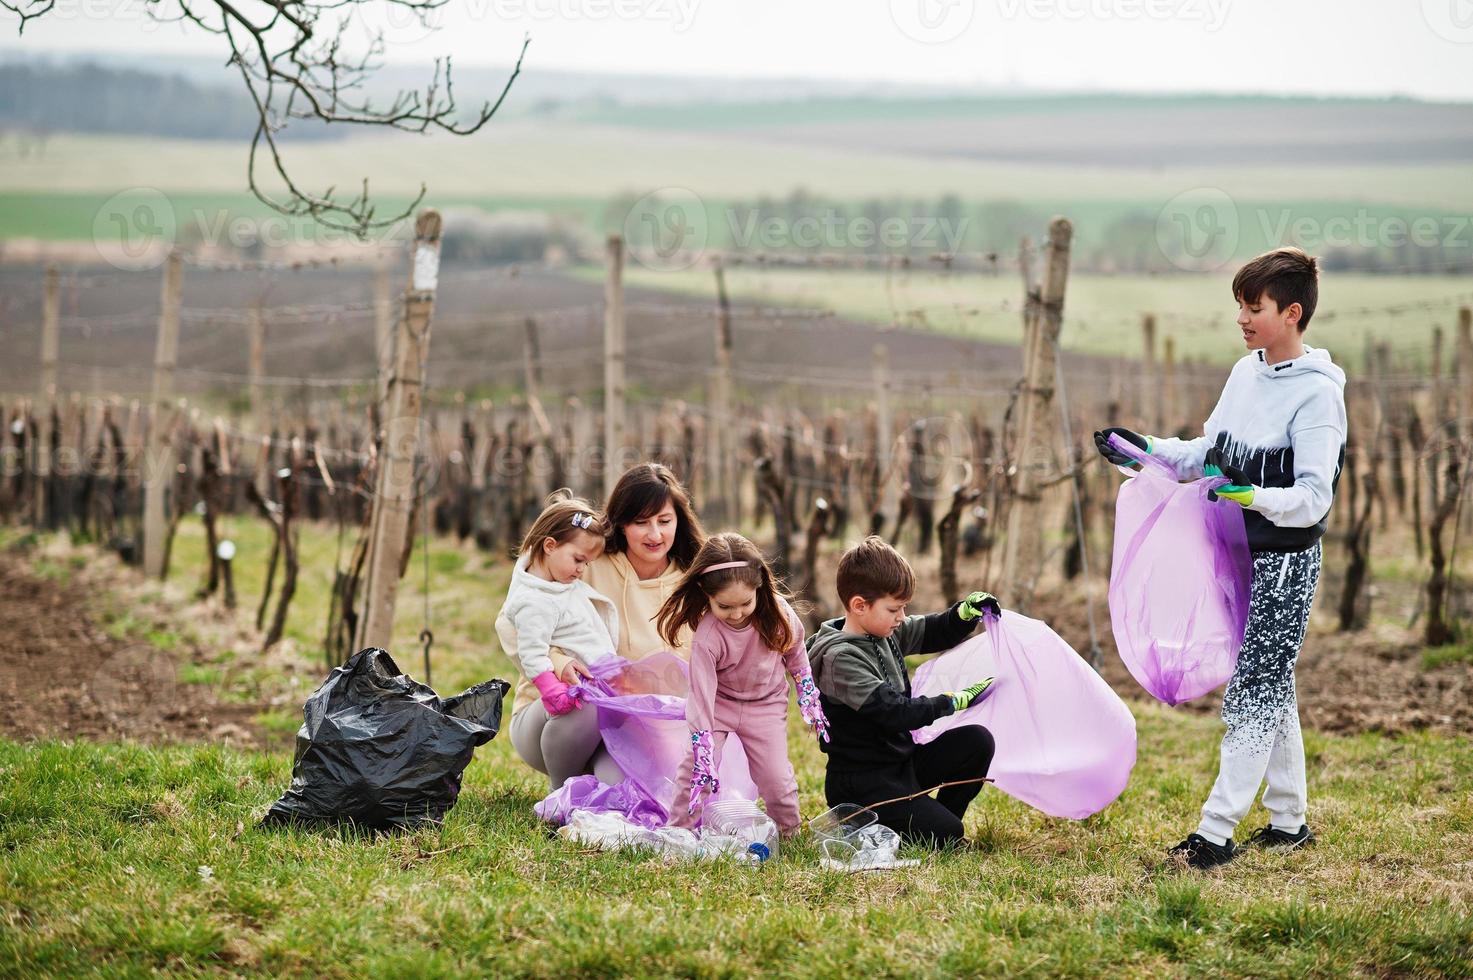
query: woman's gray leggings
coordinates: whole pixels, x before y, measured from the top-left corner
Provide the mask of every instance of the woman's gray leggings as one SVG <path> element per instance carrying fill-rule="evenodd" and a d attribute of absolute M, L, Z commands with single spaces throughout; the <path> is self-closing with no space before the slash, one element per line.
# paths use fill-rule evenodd
<path fill-rule="evenodd" d="M 597 709 L 589 704 L 559 716 L 549 716 L 541 701 L 534 701 L 514 714 L 510 726 L 510 736 L 515 751 L 529 766 L 548 775 L 550 790 L 558 790 L 569 778 L 591 773 L 608 786 L 624 781 L 624 774 L 603 745 L 597 722 Z"/>

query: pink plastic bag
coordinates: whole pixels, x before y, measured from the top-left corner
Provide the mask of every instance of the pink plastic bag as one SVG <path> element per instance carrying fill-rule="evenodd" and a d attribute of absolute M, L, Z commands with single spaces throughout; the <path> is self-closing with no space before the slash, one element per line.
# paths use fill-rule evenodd
<path fill-rule="evenodd" d="M 678 766 L 692 750 L 684 706 L 689 693 L 688 665 L 674 653 L 660 652 L 633 662 L 613 656 L 588 666 L 593 677 L 574 687 L 586 704 L 577 710 L 597 710 L 600 733 L 608 751 L 627 777 L 618 787 L 605 787 L 592 776 L 575 777 L 534 807 L 541 819 L 563 824 L 573 809 L 615 812 L 638 824 L 652 828 L 666 825 L 673 800 Z M 719 799 L 757 799 L 740 739 L 734 733 L 726 742 L 718 772 L 722 787 Z"/>
<path fill-rule="evenodd" d="M 1228 482 L 1218 476 L 1182 485 L 1173 466 L 1112 435 L 1110 444 L 1142 465 L 1118 491 L 1112 568 L 1108 595 L 1114 636 L 1124 665 L 1148 693 L 1172 706 L 1212 691 L 1231 678 L 1243 639 L 1249 611 L 1252 565 L 1241 508 L 1234 502 L 1208 499 L 1207 491 Z"/>
<path fill-rule="evenodd" d="M 1005 610 L 1000 621 L 985 613 L 986 631 L 916 669 L 913 688 L 917 695 L 933 695 L 961 689 L 988 676 L 997 677 L 992 691 L 981 703 L 911 733 L 915 743 L 924 744 L 958 725 L 981 724 L 990 730 L 997 746 L 989 775 L 997 788 L 1051 816 L 1081 819 L 1103 810 L 1123 792 L 1136 759 L 1137 742 L 1134 718 L 1127 706 L 1079 655 L 1045 623 Z"/>

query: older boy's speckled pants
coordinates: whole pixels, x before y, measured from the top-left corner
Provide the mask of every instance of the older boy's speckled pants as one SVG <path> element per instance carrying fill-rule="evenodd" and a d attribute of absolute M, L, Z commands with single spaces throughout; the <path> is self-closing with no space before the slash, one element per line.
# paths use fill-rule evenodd
<path fill-rule="evenodd" d="M 1319 543 L 1304 551 L 1284 554 L 1270 553 L 1254 555 L 1250 614 L 1239 659 L 1224 696 L 1222 715 L 1228 727 L 1221 746 L 1220 772 L 1204 806 L 1198 833 L 1219 845 L 1232 837 L 1237 824 L 1247 815 L 1265 778 L 1268 784 L 1262 800 L 1274 827 L 1293 832 L 1306 822 L 1306 774 L 1293 671 L 1306 629 L 1321 567 L 1321 547 Z"/>

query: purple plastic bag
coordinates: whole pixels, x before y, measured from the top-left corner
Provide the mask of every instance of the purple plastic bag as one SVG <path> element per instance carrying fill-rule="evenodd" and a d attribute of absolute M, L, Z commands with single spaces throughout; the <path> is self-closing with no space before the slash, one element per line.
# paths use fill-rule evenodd
<path fill-rule="evenodd" d="M 573 808 L 618 813 L 635 823 L 652 828 L 666 825 L 670 816 L 678 767 L 692 747 L 686 717 L 686 702 L 689 692 L 688 664 L 672 652 L 660 652 L 634 662 L 613 656 L 587 666 L 593 676 L 572 688 L 585 701 L 585 707 L 576 710 L 596 710 L 604 745 L 627 778 L 615 788 L 602 785 L 593 776 L 575 777 L 534 807 L 540 818 L 563 824 Z M 756 792 L 739 738 L 733 734 L 726 742 L 718 772 L 722 786 L 719 799 L 756 799 Z"/>
<path fill-rule="evenodd" d="M 1212 691 L 1231 678 L 1243 639 L 1249 611 L 1252 565 L 1241 507 L 1229 501 L 1207 499 L 1208 491 L 1228 482 L 1217 476 L 1183 484 L 1172 465 L 1112 435 L 1110 445 L 1142 465 L 1118 491 L 1113 558 L 1108 596 L 1114 636 L 1124 665 L 1149 694 L 1172 706 Z"/>
<path fill-rule="evenodd" d="M 992 732 L 997 746 L 989 774 L 998 789 L 1051 816 L 1083 819 L 1105 808 L 1123 792 L 1136 759 L 1137 739 L 1134 719 L 1128 707 L 1079 655 L 1045 623 L 1005 610 L 1000 621 L 984 612 L 986 631 L 917 668 L 913 684 L 916 695 L 934 695 L 967 687 L 988 676 L 996 677 L 993 690 L 982 702 L 911 733 L 915 743 L 926 744 L 947 730 L 966 724 L 982 724 Z"/>

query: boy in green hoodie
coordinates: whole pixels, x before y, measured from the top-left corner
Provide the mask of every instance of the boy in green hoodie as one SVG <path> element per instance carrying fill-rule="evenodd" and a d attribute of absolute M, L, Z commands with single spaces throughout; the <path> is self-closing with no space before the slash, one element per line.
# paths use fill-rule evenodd
<path fill-rule="evenodd" d="M 871 536 L 841 556 L 836 585 L 846 616 L 826 622 L 806 642 L 812 673 L 829 726 L 829 741 L 819 746 L 828 756 L 825 789 L 829 806 L 852 803 L 864 806 L 919 793 L 924 789 L 960 779 L 977 781 L 875 808 L 880 821 L 908 842 L 937 847 L 963 842 L 964 811 L 980 791 L 995 748 L 991 732 L 979 725 L 962 725 L 919 747 L 913 742 L 910 732 L 970 706 L 990 689 L 991 677 L 956 693 L 913 698 L 904 658 L 908 655 L 939 652 L 954 647 L 973 632 L 984 608 L 1000 615 L 997 600 L 978 591 L 940 614 L 905 616 L 905 607 L 914 593 L 914 573 L 903 557 L 879 537 Z"/>

